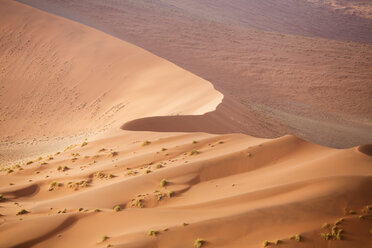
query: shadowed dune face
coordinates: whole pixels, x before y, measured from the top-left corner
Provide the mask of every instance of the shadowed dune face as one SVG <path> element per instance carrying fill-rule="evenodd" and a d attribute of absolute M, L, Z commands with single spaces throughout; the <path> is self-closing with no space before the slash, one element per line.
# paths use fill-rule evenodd
<path fill-rule="evenodd" d="M 359 146 L 358 150 L 363 153 L 367 155 L 372 156 L 372 144 L 367 144 L 365 145 Z"/>
<path fill-rule="evenodd" d="M 180 1 L 176 0 L 158 1 L 46 1 L 22 0 L 26 3 L 78 21 L 99 29 L 142 47 L 162 57 L 167 59 L 213 83 L 217 90 L 223 93 L 228 103 L 233 102 L 247 118 L 245 122 L 255 118 L 259 124 L 253 123 L 249 129 L 244 129 L 244 133 L 266 137 L 276 137 L 286 133 L 290 133 L 320 144 L 336 147 L 348 147 L 372 142 L 372 129 L 371 125 L 372 115 L 372 49 L 370 44 L 372 40 L 372 20 L 357 14 L 348 14 L 338 8 L 329 7 L 326 2 L 298 0 L 275 1 L 271 0 L 259 1 Z M 235 132 L 241 132 L 241 125 L 237 125 Z M 323 135 L 313 136 L 319 131 Z M 337 1 L 341 7 L 343 2 Z"/>
<path fill-rule="evenodd" d="M 253 132 L 262 128 L 265 136 L 288 129 L 284 120 L 295 117 L 256 103 L 245 108 L 233 97 L 223 97 L 208 82 L 168 62 L 132 45 L 82 25 L 9 0 L 0 0 L 0 63 L 4 66 L 1 72 L 1 137 L 15 133 L 11 138 L 18 140 L 33 135 L 46 133 L 51 136 L 76 134 L 83 130 L 86 136 L 90 130 L 108 129 L 107 132 L 88 140 L 71 143 L 64 150 L 51 147 L 53 154 L 39 156 L 19 164 L 0 168 L 0 247 L 62 247 L 182 248 L 199 247 L 236 248 L 257 247 L 278 242 L 280 247 L 327 247 L 371 248 L 372 206 L 372 166 L 371 145 L 339 150 L 316 145 L 291 135 L 273 139 L 256 138 L 241 134 L 223 134 L 229 132 Z M 4 147 L 14 148 L 18 144 L 2 143 Z M 309 122 L 302 117 L 295 120 L 299 123 Z M 337 132 L 345 126 L 331 127 Z M 120 130 L 120 126 L 137 132 Z M 47 144 L 54 145 L 54 140 L 46 140 Z M 219 134 L 199 133 L 200 130 Z M 261 116 L 264 112 L 273 117 Z M 163 131 L 148 132 L 138 130 Z"/>

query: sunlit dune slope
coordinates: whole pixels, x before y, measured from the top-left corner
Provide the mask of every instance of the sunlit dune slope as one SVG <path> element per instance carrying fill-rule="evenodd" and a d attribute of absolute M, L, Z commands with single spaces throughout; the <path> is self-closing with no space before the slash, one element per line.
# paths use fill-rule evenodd
<path fill-rule="evenodd" d="M 372 157 L 364 152 L 371 152 L 370 147 L 337 150 L 314 145 L 292 136 L 286 136 L 271 140 L 254 138 L 243 135 L 212 135 L 201 133 L 186 134 L 176 133 L 124 132 L 116 137 L 90 142 L 83 147 L 78 145 L 53 156 L 52 161 L 46 157 L 29 165 L 22 165 L 23 171 L 15 168 L 13 173 L 0 172 L 0 192 L 5 199 L 1 203 L 0 247 L 63 247 L 70 246 L 89 247 L 107 247 L 110 243 L 114 247 L 142 248 L 157 247 L 192 247 L 197 238 L 205 239 L 205 247 L 261 247 L 265 239 L 272 244 L 280 239 L 280 247 L 339 247 L 355 247 L 366 248 L 371 246 L 372 210 Z M 320 235 L 330 233 L 332 228 L 337 232 L 327 240 Z M 22 208 L 30 212 L 22 215 L 16 215 Z M 342 228 L 342 240 L 338 240 L 336 235 Z M 296 234 L 300 236 L 300 242 L 290 238 Z M 156 231 L 154 236 L 148 235 L 151 230 Z M 321 227 L 328 222 L 329 227 Z"/>
<path fill-rule="evenodd" d="M 118 127 L 126 121 L 141 117 L 157 115 L 200 114 L 214 110 L 224 97 L 219 92 L 215 91 L 210 83 L 170 63 L 139 48 L 103 33 L 82 25 L 35 9 L 12 1 L 2 0 L 0 10 L 0 63 L 1 67 L 0 78 L 0 136 L 2 142 L 26 139 L 38 139 L 89 133 L 113 127 Z"/>

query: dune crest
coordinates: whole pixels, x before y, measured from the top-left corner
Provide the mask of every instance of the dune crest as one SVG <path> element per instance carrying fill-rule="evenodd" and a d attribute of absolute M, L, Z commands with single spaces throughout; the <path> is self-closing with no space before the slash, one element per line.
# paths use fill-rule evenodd
<path fill-rule="evenodd" d="M 210 83 L 142 49 L 101 32 L 66 19 L 58 17 L 13 1 L 2 0 L 0 11 L 1 48 L 0 53 L 0 64 L 2 68 L 0 79 L 1 94 L 0 99 L 0 138 L 4 150 L 13 142 L 24 139 L 24 143 L 36 143 L 40 140 L 63 136 L 82 135 L 90 135 L 103 130 L 118 127 L 128 120 L 155 115 L 175 115 L 184 114 L 199 115 L 214 110 L 224 96 L 214 89 Z"/>
<path fill-rule="evenodd" d="M 372 167 L 371 144 L 347 149 L 333 149 L 314 144 L 292 135 L 286 135 L 275 139 L 257 138 L 241 134 L 225 134 L 238 130 L 246 130 L 251 124 L 259 125 L 253 118 L 248 121 L 235 102 L 228 98 L 220 105 L 223 95 L 214 89 L 210 83 L 176 66 L 137 47 L 82 25 L 9 0 L 0 0 L 0 64 L 4 66 L 1 72 L 1 126 L 2 147 L 17 148 L 24 152 L 20 156 L 27 157 L 27 150 L 18 147 L 21 141 L 44 135 L 45 143 L 51 146 L 40 150 L 31 158 L 20 163 L 0 168 L 0 247 L 113 247 L 132 248 L 203 247 L 232 248 L 274 246 L 285 247 L 352 247 L 367 248 L 371 246 L 372 208 Z M 61 136 L 75 135 L 76 139 L 64 141 L 64 148 L 58 148 L 50 138 Z M 108 131 L 88 139 L 79 138 L 79 132 L 87 136 L 102 130 Z M 48 150 L 48 155 L 38 155 Z M 35 144 L 42 142 L 35 138 Z"/>

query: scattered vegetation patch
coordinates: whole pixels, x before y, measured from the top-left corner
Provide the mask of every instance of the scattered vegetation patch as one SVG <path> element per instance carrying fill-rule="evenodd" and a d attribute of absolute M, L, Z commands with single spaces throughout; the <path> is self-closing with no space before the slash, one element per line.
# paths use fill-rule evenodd
<path fill-rule="evenodd" d="M 99 171 L 100 172 L 96 172 L 94 176 L 97 178 L 104 178 L 105 176 L 105 174 L 104 173 Z"/>
<path fill-rule="evenodd" d="M 143 199 L 140 198 L 136 200 L 136 204 L 135 205 L 139 208 L 143 208 L 144 207 L 143 203 Z"/>
<path fill-rule="evenodd" d="M 159 169 L 163 167 L 161 163 L 159 163 L 154 166 L 155 169 Z"/>
<path fill-rule="evenodd" d="M 69 167 L 67 166 L 58 166 L 57 169 L 59 171 L 65 172 L 65 171 L 69 170 Z"/>
<path fill-rule="evenodd" d="M 195 248 L 200 248 L 207 242 L 203 239 L 199 238 L 195 240 L 194 245 Z"/>
<path fill-rule="evenodd" d="M 346 208 L 344 208 L 344 211 L 345 215 L 353 215 L 357 213 L 354 211 L 354 210 Z"/>
<path fill-rule="evenodd" d="M 114 157 L 118 155 L 118 153 L 114 151 L 112 151 L 111 153 L 110 151 L 109 157 Z"/>
<path fill-rule="evenodd" d="M 150 230 L 148 234 L 150 235 L 148 236 L 151 236 L 156 237 L 158 233 L 158 231 L 154 230 Z"/>
<path fill-rule="evenodd" d="M 295 240 L 298 242 L 301 242 L 302 240 L 302 236 L 301 238 L 300 234 L 296 234 L 295 236 Z"/>
<path fill-rule="evenodd" d="M 328 240 L 332 239 L 332 234 L 330 233 L 322 233 L 320 234 L 323 239 Z"/>
<path fill-rule="evenodd" d="M 51 191 L 59 187 L 61 184 L 55 181 L 52 181 L 49 186 L 49 191 Z"/>
<path fill-rule="evenodd" d="M 27 214 L 30 212 L 25 209 L 20 209 L 22 210 L 18 211 L 16 215 L 22 215 Z"/>
<path fill-rule="evenodd" d="M 325 223 L 322 227 L 324 229 L 331 227 L 330 226 L 330 224 L 329 223 Z"/>
<path fill-rule="evenodd" d="M 142 146 L 146 146 L 150 144 L 151 144 L 151 142 L 147 140 L 143 142 L 142 141 Z"/>
<path fill-rule="evenodd" d="M 167 185 L 167 181 L 164 179 L 162 179 L 160 183 L 161 188 L 162 187 L 165 187 Z"/>
<path fill-rule="evenodd" d="M 189 154 L 189 155 L 193 156 L 191 155 L 196 155 L 200 153 L 200 152 L 194 149 L 190 151 Z"/>

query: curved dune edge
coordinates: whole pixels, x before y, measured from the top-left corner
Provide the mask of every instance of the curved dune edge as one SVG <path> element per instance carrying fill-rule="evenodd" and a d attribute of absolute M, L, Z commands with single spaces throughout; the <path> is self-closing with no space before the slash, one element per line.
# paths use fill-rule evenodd
<path fill-rule="evenodd" d="M 78 146 L 54 155 L 52 160 L 47 158 L 22 166 L 22 170 L 15 168 L 12 173 L 0 172 L 0 193 L 5 198 L 1 203 L 0 247 L 26 247 L 32 244 L 36 247 L 64 247 L 78 244 L 82 247 L 104 247 L 111 243 L 115 247 L 191 247 L 198 237 L 207 240 L 206 247 L 260 247 L 265 239 L 274 242 L 279 239 L 284 247 L 328 247 L 330 242 L 337 242 L 337 247 L 367 247 L 371 245 L 369 230 L 372 224 L 372 198 L 370 192 L 372 185 L 372 157 L 360 152 L 357 148 L 338 150 L 315 145 L 290 135 L 275 139 L 255 138 L 240 134 L 215 135 L 203 133 L 179 133 L 133 132 L 124 131 L 121 135 L 89 142 L 83 147 Z M 343 229 L 343 240 L 326 241 L 319 235 L 328 231 L 322 227 L 326 222 L 332 226 L 341 218 L 345 218 L 336 226 Z M 298 233 L 303 240 L 299 243 L 289 238 Z M 159 231 L 156 237 L 148 236 L 150 230 Z M 21 209 L 26 209 L 29 213 L 22 215 L 15 215 Z M 163 178 L 167 181 L 163 188 L 160 183 Z M 110 238 L 102 242 L 104 234 Z M 120 211 L 114 211 L 115 206 L 120 206 Z"/>
<path fill-rule="evenodd" d="M 69 142 L 61 140 L 69 137 L 90 137 L 106 130 L 118 128 L 123 122 L 144 117 L 162 115 L 200 115 L 214 110 L 221 103 L 223 96 L 220 92 L 216 91 L 211 83 L 167 61 L 133 45 L 83 25 L 10 0 L 1 0 L 0 17 L 1 42 L 0 63 L 2 70 L 0 77 L 1 94 L 0 99 L 0 122 L 1 154 L 11 154 L 9 147 L 18 145 L 23 154 L 26 147 L 55 139 L 61 143 Z"/>
<path fill-rule="evenodd" d="M 315 145 L 294 136 L 288 135 L 275 139 L 256 138 L 241 134 L 230 134 L 218 135 L 196 132 L 192 133 L 140 132 L 123 131 L 109 137 L 70 144 L 66 149 L 55 149 L 52 155 L 34 159 L 0 172 L 0 193 L 3 197 L 0 203 L 0 247 L 106 247 L 110 244 L 114 247 L 192 247 L 196 239 L 201 238 L 206 241 L 203 247 L 262 247 L 265 239 L 272 243 L 281 239 L 281 247 L 329 247 L 331 241 L 337 247 L 371 247 L 372 205 L 372 158 L 364 153 L 370 149 L 363 146 L 340 150 Z M 156 128 L 174 126 L 174 131 L 181 131 L 176 128 L 209 128 L 222 133 L 238 126 L 245 129 L 250 124 L 240 122 L 239 112 L 228 99 L 224 99 L 227 104 L 217 107 L 217 111 L 200 116 L 154 117 L 155 122 L 167 118 L 175 118 L 176 122 L 157 122 Z M 324 240 L 320 234 L 331 232 L 332 225 L 337 230 L 343 229 L 342 240 Z M 188 99 L 194 103 L 184 102 L 180 106 L 189 107 L 190 114 L 199 114 L 193 109 L 201 104 Z M 190 89 L 192 94 L 201 85 L 206 85 L 206 92 L 210 93 L 211 85 L 198 82 L 198 87 Z M 213 116 L 204 122 L 193 118 L 204 118 L 209 115 Z M 11 6 L 23 6 L 7 1 L 0 1 Z M 296 234 L 300 235 L 300 243 L 292 238 Z M 138 110 L 135 115 L 141 116 L 146 110 Z M 94 92 L 93 84 L 84 89 Z M 204 102 L 208 108 L 217 105 Z M 89 120 L 82 120 L 76 124 L 82 125 Z M 330 223 L 330 228 L 321 228 L 326 223 Z M 149 236 L 151 230 L 157 231 L 156 235 Z M 171 111 L 163 105 L 162 112 Z M 27 7 L 23 13 L 34 11 Z M 73 114 L 78 119 L 79 113 Z M 181 69 L 173 68 L 179 73 Z M 115 118 L 122 117 L 118 113 Z M 23 208 L 28 212 L 20 212 Z"/>

